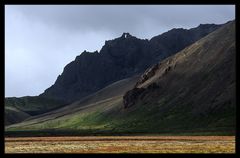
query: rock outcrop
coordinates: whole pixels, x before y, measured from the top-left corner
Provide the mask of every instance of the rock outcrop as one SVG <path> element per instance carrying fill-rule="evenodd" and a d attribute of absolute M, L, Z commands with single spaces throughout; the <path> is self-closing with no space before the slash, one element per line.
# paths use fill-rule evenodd
<path fill-rule="evenodd" d="M 123 97 L 124 109 L 128 108 L 129 107 L 130 107 L 135 104 L 136 99 L 143 93 L 145 89 L 143 88 L 135 88 L 137 87 L 134 88 L 126 93 Z"/>

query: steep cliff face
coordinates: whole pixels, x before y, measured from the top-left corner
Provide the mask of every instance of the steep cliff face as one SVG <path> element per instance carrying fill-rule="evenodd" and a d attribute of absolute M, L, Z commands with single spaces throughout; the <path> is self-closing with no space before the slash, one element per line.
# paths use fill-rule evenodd
<path fill-rule="evenodd" d="M 100 52 L 90 52 L 84 51 L 81 55 L 77 56 L 75 60 L 67 65 L 64 69 L 63 73 L 58 77 L 55 83 L 42 94 L 39 96 L 43 96 L 58 99 L 63 99 L 69 103 L 82 98 L 114 82 L 143 72 L 150 66 L 167 57 L 175 53 L 211 32 L 220 27 L 221 25 L 208 24 L 204 25 L 201 25 L 196 28 L 188 30 L 182 29 L 174 29 L 153 38 L 149 41 L 136 38 L 128 33 L 123 33 L 121 37 L 112 40 L 106 41 Z"/>
<path fill-rule="evenodd" d="M 77 100 L 99 90 L 108 85 L 114 82 L 131 76 L 137 74 L 147 67 L 150 63 L 148 62 L 152 60 L 145 62 L 141 62 L 137 60 L 147 54 L 146 52 L 148 45 L 148 41 L 138 39 L 128 34 L 126 38 L 124 33 L 121 37 L 110 41 L 106 41 L 106 43 L 103 47 L 100 53 L 96 52 L 92 53 L 85 51 L 72 62 L 65 67 L 63 73 L 59 76 L 54 85 L 45 91 L 42 95 L 55 98 L 63 98 L 70 102 Z M 150 58 L 151 56 L 147 57 Z"/>

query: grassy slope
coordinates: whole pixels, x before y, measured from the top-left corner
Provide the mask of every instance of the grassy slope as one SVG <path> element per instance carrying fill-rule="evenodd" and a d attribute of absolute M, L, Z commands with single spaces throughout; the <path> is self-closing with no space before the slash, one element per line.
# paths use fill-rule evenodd
<path fill-rule="evenodd" d="M 123 104 L 122 95 L 112 96 L 104 100 L 90 104 L 86 104 L 77 110 L 72 109 L 63 115 L 55 117 L 45 116 L 45 119 L 37 118 L 18 124 L 8 127 L 7 131 L 18 132 L 22 130 L 26 135 L 28 130 L 32 134 L 48 134 L 69 135 L 80 134 L 84 135 L 95 134 L 101 134 L 105 135 L 110 134 L 157 134 L 192 135 L 229 135 L 234 134 L 236 122 L 235 121 L 235 109 L 234 98 L 235 76 L 234 78 L 235 54 L 235 24 L 230 24 L 216 31 L 175 55 L 163 61 L 157 75 L 140 86 L 145 87 L 153 83 L 158 83 L 161 88 L 156 90 L 149 90 L 143 98 L 138 100 L 134 106 L 124 109 Z M 177 65 L 175 69 L 170 71 L 167 75 L 162 76 L 160 72 L 166 68 L 170 60 Z"/>
<path fill-rule="evenodd" d="M 87 108 L 83 110 L 51 120 L 41 122 L 37 120 L 32 120 L 18 125 L 18 124 L 12 126 L 6 131 L 22 131 L 24 132 L 19 134 L 27 135 L 31 134 L 40 135 L 47 135 L 51 134 L 56 135 L 81 135 L 98 134 L 109 135 L 116 134 L 114 135 L 123 134 L 156 134 L 156 133 L 163 134 L 172 134 L 176 135 L 180 134 L 191 135 L 217 135 L 232 134 L 234 133 L 225 130 L 225 129 L 209 127 L 203 128 L 196 128 L 192 130 L 177 127 L 176 124 L 180 124 L 190 118 L 185 118 L 177 120 L 173 118 L 178 116 L 173 114 L 167 114 L 167 118 L 161 115 L 159 106 L 163 106 L 163 102 L 157 106 L 149 104 L 150 105 L 138 105 L 127 110 L 122 108 L 122 96 L 117 96 L 119 97 L 112 98 L 99 103 L 94 104 L 91 108 Z"/>
<path fill-rule="evenodd" d="M 72 104 L 56 110 L 29 118 L 28 120 L 21 123 L 15 124 L 10 126 L 6 128 L 7 130 L 24 129 L 47 129 L 51 128 L 60 129 L 79 129 L 80 127 L 83 129 L 87 129 L 90 125 L 83 126 L 77 127 L 79 123 L 83 122 L 87 123 L 88 121 L 89 123 L 97 119 L 99 117 L 95 117 L 99 112 L 103 111 L 107 111 L 107 109 L 115 106 L 122 102 L 122 96 L 125 92 L 133 87 L 137 80 L 139 76 L 137 74 L 136 76 L 116 82 L 89 96 L 83 99 Z M 92 127 L 97 129 L 96 124 L 90 126 L 94 126 L 96 127 Z M 117 103 L 116 105 L 113 103 Z"/>

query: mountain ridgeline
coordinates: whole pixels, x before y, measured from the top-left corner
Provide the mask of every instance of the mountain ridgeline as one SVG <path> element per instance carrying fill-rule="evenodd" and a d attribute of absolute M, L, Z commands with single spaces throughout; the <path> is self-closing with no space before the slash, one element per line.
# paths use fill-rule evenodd
<path fill-rule="evenodd" d="M 94 52 L 92 53 L 85 51 L 65 67 L 63 72 L 57 79 L 55 83 L 42 94 L 40 96 L 57 99 L 64 99 L 66 102 L 71 103 L 97 91 L 114 82 L 144 72 L 149 67 L 161 60 L 173 54 L 174 54 L 220 27 L 222 25 L 208 24 L 202 24 L 197 27 L 188 30 L 184 29 L 174 29 L 148 40 L 139 39 L 127 33 L 123 33 L 121 37 L 112 40 L 106 41 L 100 52 Z"/>
<path fill-rule="evenodd" d="M 5 101 L 6 108 L 5 109 L 5 121 L 6 125 L 14 123 L 20 122 L 29 117 L 44 113 L 53 110 L 82 99 L 87 96 L 105 87 L 110 84 L 143 72 L 150 66 L 167 57 L 175 53 L 222 26 L 223 25 L 207 24 L 201 24 L 197 27 L 188 30 L 184 29 L 173 29 L 158 36 L 153 37 L 151 40 L 142 40 L 130 35 L 129 33 L 125 33 L 120 37 L 112 40 L 106 41 L 100 52 L 94 52 L 92 53 L 85 51 L 65 67 L 63 72 L 57 79 L 54 84 L 43 93 L 38 96 L 31 97 L 11 98 L 6 98 Z M 14 116 L 19 116 L 18 119 L 14 119 Z M 36 102 L 37 99 L 41 102 Z M 26 111 L 26 107 L 29 109 Z"/>
<path fill-rule="evenodd" d="M 180 29 L 175 29 L 149 40 L 141 40 L 126 33 L 121 37 L 111 41 L 107 41 L 100 52 L 91 53 L 85 52 L 76 58 L 76 60 L 66 66 L 62 75 L 57 79 L 56 83 L 41 96 L 57 98 L 61 93 L 52 93 L 48 95 L 47 91 L 53 91 L 57 87 L 68 95 L 72 94 L 71 89 L 67 89 L 77 86 L 78 82 L 88 84 L 92 83 L 91 91 L 97 90 L 96 85 L 101 86 L 94 77 L 99 78 L 99 80 L 107 82 L 114 82 L 95 92 L 88 95 L 89 89 L 83 93 L 77 93 L 84 85 L 78 87 L 80 89 L 75 89 L 77 100 L 68 98 L 74 102 L 36 116 L 29 116 L 25 113 L 21 113 L 21 117 L 29 117 L 23 121 L 7 126 L 5 134 L 9 136 L 27 136 L 32 135 L 37 136 L 60 135 L 150 135 L 148 134 L 165 135 L 234 135 L 236 131 L 236 76 L 235 63 L 236 65 L 235 20 L 222 25 L 219 29 L 211 27 L 220 27 L 215 25 L 201 25 L 196 28 L 188 30 Z M 198 40 L 195 38 L 201 35 L 201 29 L 212 32 Z M 113 81 L 117 79 L 125 76 L 129 77 L 115 82 Z M 194 40 L 197 40 L 190 45 L 186 44 Z M 181 49 L 177 44 L 186 46 Z M 127 63 L 131 60 L 135 64 Z M 153 65 L 147 68 L 146 64 Z M 187 35 L 191 37 L 185 37 L 181 34 Z M 108 68 L 108 64 L 110 64 L 112 69 Z M 170 34 L 172 40 L 168 40 Z M 136 46 L 138 42 L 143 44 Z M 149 49 L 152 52 L 144 52 Z M 178 53 L 172 50 L 180 50 Z M 171 41 L 175 43 L 170 46 Z M 80 77 L 85 74 L 87 77 Z M 111 77 L 111 81 L 107 77 Z M 79 73 L 79 76 L 74 76 Z"/>
<path fill-rule="evenodd" d="M 159 125 L 168 123 L 168 128 L 185 129 L 190 131 L 194 129 L 209 129 L 209 131 L 218 129 L 220 131 L 222 130 L 234 132 L 236 127 L 236 76 L 235 67 L 236 61 L 235 26 L 235 22 L 231 22 L 176 54 L 162 61 L 145 71 L 135 85 L 133 89 L 127 92 L 123 97 L 124 109 L 130 109 L 137 105 L 138 109 L 142 106 L 147 106 L 149 110 L 157 107 L 158 111 L 150 117 L 158 116 L 159 121 Z"/>

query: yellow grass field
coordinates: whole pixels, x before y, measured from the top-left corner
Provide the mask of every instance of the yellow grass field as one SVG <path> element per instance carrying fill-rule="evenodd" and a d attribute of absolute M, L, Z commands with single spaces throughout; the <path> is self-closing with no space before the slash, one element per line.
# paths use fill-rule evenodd
<path fill-rule="evenodd" d="M 84 136 L 80 137 L 25 137 L 5 138 L 5 153 L 235 153 L 235 136 Z"/>

